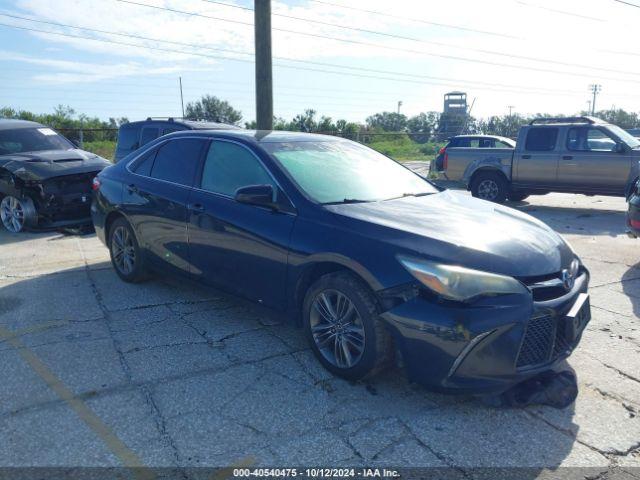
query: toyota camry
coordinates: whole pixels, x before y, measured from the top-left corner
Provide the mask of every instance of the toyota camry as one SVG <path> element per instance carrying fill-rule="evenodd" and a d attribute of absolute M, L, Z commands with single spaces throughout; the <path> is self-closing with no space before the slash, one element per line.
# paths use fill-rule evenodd
<path fill-rule="evenodd" d="M 441 191 L 421 177 L 380 153 L 348 140 L 312 134 L 237 130 L 177 132 L 157 139 L 96 176 L 92 215 L 98 236 L 108 248 L 115 271 L 124 282 L 141 282 L 150 272 L 183 276 L 236 294 L 284 312 L 297 325 L 302 327 L 318 360 L 332 373 L 354 381 L 372 375 L 399 358 L 410 379 L 446 392 L 498 392 L 554 366 L 573 352 L 590 317 L 588 289 L 589 273 L 564 239 L 543 223 L 519 211 L 454 192 Z"/>

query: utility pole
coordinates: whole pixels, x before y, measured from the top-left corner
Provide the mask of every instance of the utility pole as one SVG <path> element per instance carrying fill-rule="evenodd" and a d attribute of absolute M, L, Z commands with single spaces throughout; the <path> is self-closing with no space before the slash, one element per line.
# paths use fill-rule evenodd
<path fill-rule="evenodd" d="M 254 0 L 254 21 L 255 43 L 255 70 L 256 104 L 256 121 L 258 130 L 272 130 L 273 126 L 273 100 L 272 67 L 271 24 L 271 0 Z"/>
<path fill-rule="evenodd" d="M 400 109 L 403 104 L 403 102 L 402 101 L 398 101 L 397 106 L 397 113 L 399 116 L 400 112 Z"/>
<path fill-rule="evenodd" d="M 512 112 L 515 107 L 515 106 L 510 105 L 508 106 L 509 112 L 509 118 L 513 117 L 512 116 Z"/>
<path fill-rule="evenodd" d="M 181 77 L 180 75 L 179 79 L 180 93 L 182 112 L 182 117 L 184 120 L 185 114 L 184 110 L 183 91 Z"/>
<path fill-rule="evenodd" d="M 591 103 L 591 115 L 593 116 L 595 115 L 596 107 L 596 101 L 597 95 L 601 92 L 602 88 L 602 86 L 598 84 L 591 84 L 589 87 L 593 95 L 593 99 Z"/>

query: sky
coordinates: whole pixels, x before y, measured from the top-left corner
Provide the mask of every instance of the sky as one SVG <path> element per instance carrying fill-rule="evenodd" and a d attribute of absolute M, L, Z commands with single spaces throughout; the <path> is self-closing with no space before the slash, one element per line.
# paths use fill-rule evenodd
<path fill-rule="evenodd" d="M 640 50 L 637 46 L 637 27 L 640 23 L 640 0 L 628 0 L 637 7 L 615 0 L 323 0 L 272 0 L 274 115 L 288 119 L 310 107 L 329 118 L 362 122 L 371 114 L 382 111 L 396 111 L 401 100 L 401 112 L 409 116 L 428 111 L 441 111 L 445 92 L 466 91 L 475 118 L 507 114 L 509 110 L 526 115 L 536 113 L 573 114 L 588 108 L 591 84 L 602 85 L 596 108 L 620 108 L 640 112 Z M 126 117 L 133 120 L 154 116 L 181 116 L 179 77 L 182 81 L 185 104 L 207 94 L 225 99 L 242 112 L 244 122 L 255 119 L 253 12 L 253 0 L 0 0 L 0 105 L 45 114 L 61 103 L 93 118 Z"/>

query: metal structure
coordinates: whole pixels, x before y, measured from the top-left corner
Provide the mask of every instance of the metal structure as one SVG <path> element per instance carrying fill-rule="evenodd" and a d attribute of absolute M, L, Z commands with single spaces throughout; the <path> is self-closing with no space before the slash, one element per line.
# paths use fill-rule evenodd
<path fill-rule="evenodd" d="M 438 133 L 438 139 L 442 141 L 452 136 L 462 134 L 466 124 L 468 112 L 467 94 L 463 92 L 452 92 L 445 94 L 443 112 L 440 117 Z"/>

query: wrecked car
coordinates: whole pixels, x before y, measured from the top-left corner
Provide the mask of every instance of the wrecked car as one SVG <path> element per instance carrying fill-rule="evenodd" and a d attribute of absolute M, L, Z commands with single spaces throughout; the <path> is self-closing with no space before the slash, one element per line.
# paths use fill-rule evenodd
<path fill-rule="evenodd" d="M 25 229 L 52 228 L 87 225 L 91 223 L 90 209 L 92 182 L 96 174 L 111 163 L 96 155 L 79 149 L 67 139 L 51 129 L 39 123 L 18 120 L 0 119 L 0 218 L 5 228 L 11 232 L 17 233 Z"/>
<path fill-rule="evenodd" d="M 293 322 L 302 327 L 319 362 L 332 373 L 354 381 L 369 377 L 400 358 L 411 380 L 448 392 L 497 393 L 555 367 L 575 349 L 590 318 L 588 289 L 589 272 L 564 239 L 544 223 L 521 212 L 456 192 L 442 191 L 412 171 L 368 147 L 343 139 L 313 134 L 240 130 L 176 132 L 159 138 L 98 175 L 91 209 L 97 236 L 108 247 L 115 272 L 124 282 L 140 282 L 152 271 L 177 274 L 225 290 L 287 313 Z"/>

